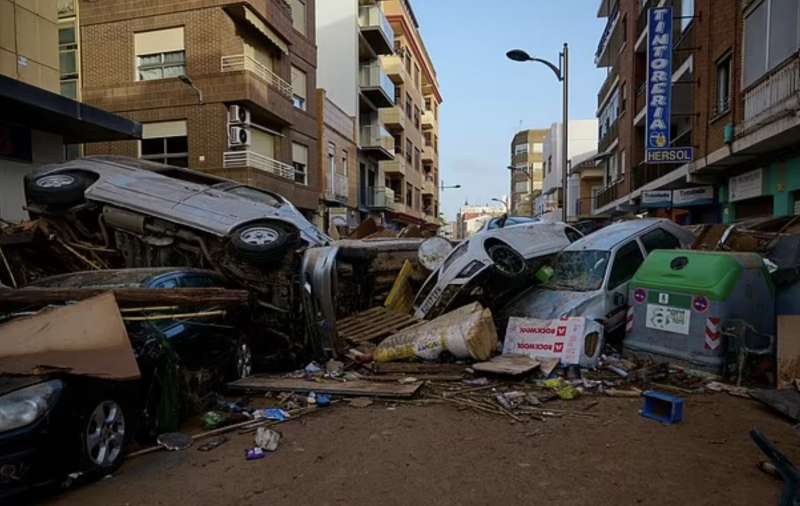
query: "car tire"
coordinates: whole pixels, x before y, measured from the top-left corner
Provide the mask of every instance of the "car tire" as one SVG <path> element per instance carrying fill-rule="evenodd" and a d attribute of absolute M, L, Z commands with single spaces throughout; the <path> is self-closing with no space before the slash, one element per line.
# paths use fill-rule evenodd
<path fill-rule="evenodd" d="M 231 243 L 239 256 L 247 261 L 258 264 L 270 262 L 283 257 L 296 240 L 297 234 L 287 225 L 275 222 L 259 222 L 246 225 L 235 230 L 231 237 Z"/>
<path fill-rule="evenodd" d="M 495 270 L 503 276 L 509 278 L 516 278 L 524 273 L 526 269 L 526 263 L 524 257 L 514 249 L 504 244 L 496 244 L 491 246 L 487 249 L 487 253 L 494 263 Z"/>
<path fill-rule="evenodd" d="M 37 177 L 31 180 L 28 185 L 28 194 L 33 202 L 46 205 L 71 206 L 82 204 L 85 200 L 85 190 L 92 182 L 84 175 L 77 172 L 62 172 L 64 173 L 50 174 Z"/>
<path fill-rule="evenodd" d="M 236 344 L 230 369 L 229 378 L 230 380 L 234 381 L 251 376 L 253 372 L 253 351 L 248 339 L 240 339 Z"/>
<path fill-rule="evenodd" d="M 132 418 L 128 417 L 122 403 L 110 397 L 104 397 L 99 400 L 87 403 L 80 421 L 81 469 L 90 479 L 98 478 L 115 472 L 121 465 L 124 459 L 127 445 L 130 439 Z"/>

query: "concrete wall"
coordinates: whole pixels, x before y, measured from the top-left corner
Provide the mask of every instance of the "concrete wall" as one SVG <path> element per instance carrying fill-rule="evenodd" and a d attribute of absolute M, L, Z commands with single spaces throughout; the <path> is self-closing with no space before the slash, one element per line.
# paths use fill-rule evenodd
<path fill-rule="evenodd" d="M 563 165 L 562 160 L 562 123 L 553 123 L 544 144 L 544 151 L 545 169 L 543 190 L 546 194 L 549 189 L 561 187 Z M 598 122 L 595 118 L 587 120 L 573 120 L 569 122 L 568 134 L 569 140 L 567 149 L 569 158 L 597 149 L 598 135 Z M 552 159 L 552 169 L 548 161 Z"/>
<path fill-rule="evenodd" d="M 49 163 L 63 162 L 63 141 L 61 136 L 35 130 L 32 133 L 32 163 L 29 163 L 0 159 L 0 219 L 12 222 L 18 222 L 28 219 L 28 215 L 24 208 L 25 204 L 24 189 L 24 176 L 40 166 Z"/>
<path fill-rule="evenodd" d="M 58 93 L 60 88 L 57 17 L 57 0 L 0 0 L 0 73 L 10 77 L 53 92 Z"/>
<path fill-rule="evenodd" d="M 318 87 L 326 90 L 328 98 L 338 105 L 348 115 L 358 117 L 358 36 L 359 32 L 358 19 L 358 2 L 354 0 L 324 0 L 317 3 L 316 13 L 317 46 L 318 56 L 317 79 Z"/>

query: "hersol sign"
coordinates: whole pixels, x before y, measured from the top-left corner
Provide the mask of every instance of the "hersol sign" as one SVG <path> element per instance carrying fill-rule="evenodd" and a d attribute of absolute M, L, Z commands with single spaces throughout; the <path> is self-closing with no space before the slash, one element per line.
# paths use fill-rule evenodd
<path fill-rule="evenodd" d="M 689 147 L 676 148 L 671 146 L 671 134 L 670 130 L 671 118 L 672 72 L 672 30 L 673 20 L 671 7 L 650 9 L 648 19 L 647 100 L 646 145 L 646 162 L 662 164 L 683 164 L 693 159 L 693 149 Z"/>

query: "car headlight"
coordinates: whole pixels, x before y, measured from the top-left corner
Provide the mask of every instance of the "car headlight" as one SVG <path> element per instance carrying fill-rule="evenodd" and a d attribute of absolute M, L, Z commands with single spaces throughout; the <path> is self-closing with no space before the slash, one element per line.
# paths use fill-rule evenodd
<path fill-rule="evenodd" d="M 43 417 L 55 403 L 58 395 L 63 388 L 63 382 L 59 380 L 51 380 L 14 391 L 0 397 L 0 433 L 26 426 Z"/>
<path fill-rule="evenodd" d="M 485 267 L 484 263 L 478 260 L 473 260 L 463 269 L 459 273 L 455 278 L 468 278 L 472 276 Z"/>

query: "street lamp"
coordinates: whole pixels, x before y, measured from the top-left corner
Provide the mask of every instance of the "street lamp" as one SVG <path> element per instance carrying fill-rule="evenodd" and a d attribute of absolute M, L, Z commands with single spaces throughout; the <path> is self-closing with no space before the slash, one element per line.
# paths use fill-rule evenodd
<path fill-rule="evenodd" d="M 460 189 L 461 187 L 461 185 L 459 184 L 450 186 L 446 186 L 444 185 L 444 181 L 441 181 L 440 186 L 440 191 L 443 191 L 449 189 Z"/>
<path fill-rule="evenodd" d="M 532 57 L 525 51 L 518 49 L 510 50 L 506 54 L 510 60 L 518 62 L 536 62 L 544 64 L 553 71 L 558 80 L 562 82 L 563 93 L 562 157 L 562 186 L 563 190 L 562 217 L 565 223 L 567 220 L 567 186 L 568 180 L 566 167 L 568 156 L 568 95 L 569 55 L 568 44 L 564 42 L 563 50 L 559 55 L 559 65 L 557 66 L 546 60 Z"/>
<path fill-rule="evenodd" d="M 509 214 L 509 207 L 506 201 L 496 198 L 492 198 L 491 201 L 502 203 L 506 211 L 506 214 Z"/>

